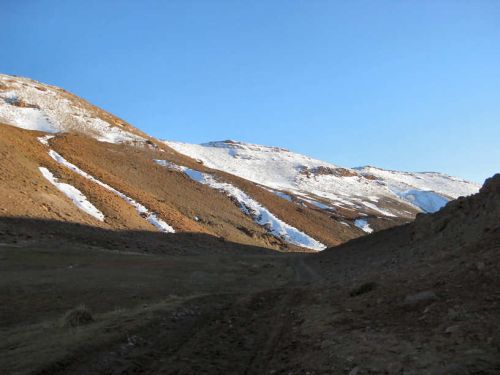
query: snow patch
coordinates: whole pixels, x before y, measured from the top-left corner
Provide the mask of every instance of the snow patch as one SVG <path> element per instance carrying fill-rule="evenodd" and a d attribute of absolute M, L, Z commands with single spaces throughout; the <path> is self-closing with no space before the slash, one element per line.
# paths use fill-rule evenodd
<path fill-rule="evenodd" d="M 356 227 L 360 228 L 361 229 L 365 232 L 368 233 L 372 233 L 373 231 L 366 219 L 356 219 L 354 223 Z"/>
<path fill-rule="evenodd" d="M 46 135 L 44 136 L 36 138 L 44 145 L 47 146 L 49 146 L 49 140 L 55 137 L 56 136 L 50 135 Z"/>
<path fill-rule="evenodd" d="M 430 191 L 421 191 L 412 189 L 407 191 L 399 192 L 395 192 L 398 196 L 414 205 L 419 208 L 424 212 L 429 213 L 433 213 L 438 211 L 448 203 L 450 200 L 434 192 Z"/>
<path fill-rule="evenodd" d="M 72 200 L 75 205 L 80 209 L 100 221 L 104 221 L 104 215 L 91 203 L 88 200 L 84 194 L 76 188 L 71 185 L 65 183 L 59 182 L 57 178 L 45 167 L 38 167 L 43 176 L 59 190 Z"/>
<path fill-rule="evenodd" d="M 169 169 L 175 170 L 183 172 L 184 170 L 183 168 L 174 163 L 164 160 L 154 159 L 154 162 L 161 166 L 165 167 Z"/>
<path fill-rule="evenodd" d="M 305 201 L 309 203 L 322 210 L 335 210 L 335 208 L 327 205 L 318 201 L 312 199 L 306 198 L 301 198 Z"/>
<path fill-rule="evenodd" d="M 395 217 L 397 216 L 388 211 L 380 208 L 374 204 L 369 202 L 363 201 L 362 200 L 361 204 L 379 213 L 388 217 Z"/>
<path fill-rule="evenodd" d="M 292 202 L 292 197 L 289 195 L 285 193 L 279 191 L 271 190 L 271 192 L 277 196 L 290 202 Z"/>
<path fill-rule="evenodd" d="M 1 103 L 2 98 L 0 95 L 0 122 L 15 126 L 23 129 L 41 131 L 49 133 L 56 133 L 59 131 L 49 120 L 46 114 L 42 110 L 35 108 L 25 108 L 16 106 L 9 104 L 7 98 L 3 97 L 4 103 Z"/>

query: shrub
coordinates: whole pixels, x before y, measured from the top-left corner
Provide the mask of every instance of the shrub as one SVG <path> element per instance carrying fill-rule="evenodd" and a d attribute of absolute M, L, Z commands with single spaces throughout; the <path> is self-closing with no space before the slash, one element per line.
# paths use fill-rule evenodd
<path fill-rule="evenodd" d="M 92 314 L 88 308 L 84 305 L 77 306 L 77 308 L 67 311 L 63 318 L 63 326 L 68 327 L 78 327 L 84 325 L 91 324 L 94 320 Z"/>

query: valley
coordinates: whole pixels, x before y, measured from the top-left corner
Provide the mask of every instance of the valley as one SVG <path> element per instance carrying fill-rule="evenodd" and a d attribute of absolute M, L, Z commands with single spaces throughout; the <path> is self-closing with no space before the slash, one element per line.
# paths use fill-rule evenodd
<path fill-rule="evenodd" d="M 375 167 L 345 168 L 279 148 L 227 141 L 195 145 L 156 139 L 111 114 L 62 89 L 25 78 L 0 75 L 0 277 L 0 373 L 5 374 L 371 374 L 500 374 L 500 266 L 500 174 L 488 179 L 483 186 L 436 172 L 413 173 L 383 170 Z"/>

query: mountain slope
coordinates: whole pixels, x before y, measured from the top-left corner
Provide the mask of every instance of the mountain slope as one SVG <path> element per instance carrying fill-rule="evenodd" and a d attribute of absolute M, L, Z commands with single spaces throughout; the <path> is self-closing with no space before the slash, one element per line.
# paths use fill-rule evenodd
<path fill-rule="evenodd" d="M 0 123 L 10 124 L 24 129 L 41 131 L 49 133 L 70 132 L 76 132 L 92 136 L 102 141 L 114 143 L 121 142 L 144 142 L 147 136 L 115 116 L 60 88 L 42 83 L 26 78 L 16 77 L 0 74 Z"/>
<path fill-rule="evenodd" d="M 410 218 L 418 211 L 435 212 L 450 200 L 477 192 L 479 185 L 438 173 L 409 173 L 384 170 L 372 167 L 353 169 L 339 167 L 335 165 L 317 160 L 279 148 L 262 146 L 232 141 L 214 142 L 198 145 L 166 141 L 167 145 L 186 155 L 201 161 L 208 167 L 222 170 L 242 177 L 272 189 L 279 195 L 287 199 L 294 198 L 314 205 L 323 209 L 354 209 L 359 213 L 373 216 Z"/>
<path fill-rule="evenodd" d="M 362 231 L 354 226 L 345 226 L 328 213 L 316 211 L 308 207 L 299 207 L 242 178 L 205 167 L 189 157 L 185 157 L 114 116 L 61 89 L 28 79 L 2 75 L 0 81 L 0 149 L 5 162 L 0 165 L 1 190 L 6 193 L 0 197 L 1 214 L 11 217 L 26 217 L 75 222 L 107 229 L 119 229 L 205 233 L 224 240 L 290 251 L 322 249 L 361 235 Z M 187 170 L 208 176 L 217 184 L 204 184 L 186 174 Z M 224 190 L 221 186 L 231 187 Z"/>
<path fill-rule="evenodd" d="M 225 240 L 287 251 L 320 250 L 368 233 L 410 221 L 419 210 L 417 205 L 432 210 L 461 193 L 470 193 L 476 188 L 473 184 L 432 174 L 434 192 L 422 191 L 428 187 L 416 180 L 432 181 L 425 175 L 413 175 L 405 180 L 380 176 L 381 170 L 357 170 L 342 168 L 280 149 L 232 142 L 220 142 L 202 146 L 160 142 L 115 116 L 60 88 L 25 78 L 0 75 L 0 151 L 5 161 L 0 167 L 1 188 L 5 193 L 0 199 L 4 215 L 76 222 L 106 229 L 118 229 L 205 233 Z"/>

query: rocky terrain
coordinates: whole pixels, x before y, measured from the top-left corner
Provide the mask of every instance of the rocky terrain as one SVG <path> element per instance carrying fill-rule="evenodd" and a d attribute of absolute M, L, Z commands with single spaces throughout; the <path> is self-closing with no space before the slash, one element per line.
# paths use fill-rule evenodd
<path fill-rule="evenodd" d="M 275 148 L 226 142 L 186 148 L 208 148 L 207 155 L 193 154 L 174 145 L 158 141 L 126 123 L 63 90 L 27 79 L 0 75 L 0 224 L 0 374 L 421 374 L 500 374 L 500 175 L 495 175 L 474 195 L 452 199 L 473 193 L 476 185 L 435 173 L 410 174 L 368 167 L 353 169 L 335 166 Z M 263 163 L 277 173 L 267 180 L 246 168 L 231 170 L 232 158 L 255 165 L 254 172 L 262 170 Z M 449 203 L 435 213 L 423 212 L 444 204 L 437 196 Z M 349 188 L 356 193 L 340 195 L 340 189 Z"/>

